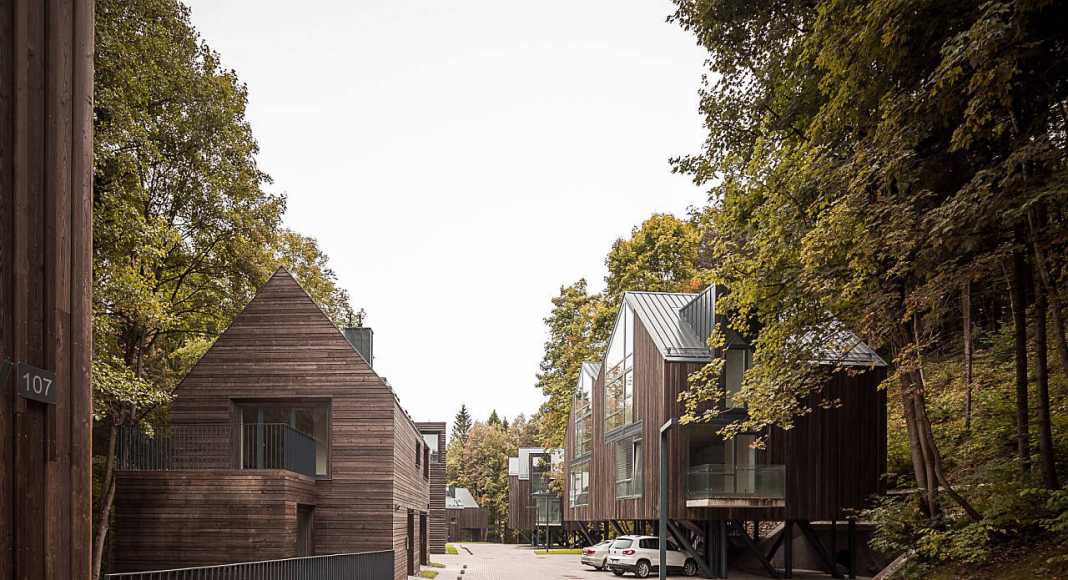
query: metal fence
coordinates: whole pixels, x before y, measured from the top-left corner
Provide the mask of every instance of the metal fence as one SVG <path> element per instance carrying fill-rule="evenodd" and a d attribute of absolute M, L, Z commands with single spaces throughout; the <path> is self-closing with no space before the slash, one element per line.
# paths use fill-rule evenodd
<path fill-rule="evenodd" d="M 687 499 L 739 498 L 785 499 L 785 465 L 738 465 L 708 464 L 693 467 L 689 471 L 687 481 Z"/>
<path fill-rule="evenodd" d="M 389 580 L 393 578 L 394 568 L 394 553 L 390 551 L 381 551 L 317 556 L 296 558 L 155 571 L 108 574 L 106 580 Z"/>
<path fill-rule="evenodd" d="M 284 469 L 311 476 L 316 472 L 316 441 L 286 424 L 252 424 L 243 426 L 240 430 L 233 430 L 230 424 L 182 424 L 173 426 L 166 432 L 150 436 L 133 427 L 126 426 L 120 430 L 117 451 L 117 469 L 125 471 L 236 469 Z"/>

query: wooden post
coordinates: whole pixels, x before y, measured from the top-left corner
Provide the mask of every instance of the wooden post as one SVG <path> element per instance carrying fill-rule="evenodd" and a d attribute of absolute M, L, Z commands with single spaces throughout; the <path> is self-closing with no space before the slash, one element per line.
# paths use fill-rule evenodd
<path fill-rule="evenodd" d="M 11 0 L 0 4 L 0 368 L 5 360 L 24 363 L 54 373 L 55 405 L 18 397 L 16 367 L 9 367 L 0 380 L 0 579 L 86 579 L 90 576 L 91 498 L 91 406 L 90 367 L 91 321 L 93 9 L 93 0 Z"/>
<path fill-rule="evenodd" d="M 793 550 L 793 528 L 794 522 L 791 520 L 786 520 L 785 524 L 784 533 L 785 534 L 783 547 L 784 551 L 784 578 L 792 578 L 793 564 L 792 560 Z"/>
<path fill-rule="evenodd" d="M 849 556 L 848 577 L 852 579 L 856 577 L 856 571 L 857 567 L 856 562 L 856 519 L 851 517 L 848 521 L 848 546 Z"/>

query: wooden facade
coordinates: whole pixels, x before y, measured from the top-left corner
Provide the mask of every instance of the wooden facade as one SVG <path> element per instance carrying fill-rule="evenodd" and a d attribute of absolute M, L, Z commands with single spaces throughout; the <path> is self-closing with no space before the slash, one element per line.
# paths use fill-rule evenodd
<path fill-rule="evenodd" d="M 431 454 L 429 468 L 430 498 L 428 532 L 429 554 L 444 554 L 446 542 L 448 538 L 448 523 L 445 505 L 446 489 L 447 482 L 445 456 L 446 444 L 446 430 L 447 426 L 445 422 L 421 422 L 416 424 L 425 438 L 430 437 L 436 438 L 438 451 L 436 455 Z"/>
<path fill-rule="evenodd" d="M 448 542 L 476 541 L 486 541 L 488 530 L 488 515 L 480 508 L 447 509 L 449 520 L 449 527 Z"/>
<path fill-rule="evenodd" d="M 428 474 L 423 468 L 423 442 L 419 429 L 405 412 L 388 384 L 378 376 L 286 270 L 279 269 L 180 383 L 171 412 L 172 429 L 239 425 L 243 408 L 250 405 L 299 404 L 325 408 L 329 419 L 325 462 L 317 457 L 317 468 L 325 470 L 310 480 L 313 490 L 274 485 L 276 501 L 286 505 L 274 513 L 286 521 L 268 523 L 277 544 L 289 543 L 289 556 L 296 556 L 299 540 L 295 533 L 280 541 L 276 535 L 294 530 L 299 506 L 311 512 L 313 554 L 324 554 L 392 549 L 395 554 L 395 576 L 399 579 L 418 565 L 422 516 L 427 514 L 430 499 Z M 245 480 L 229 468 L 196 472 L 197 481 L 217 481 L 219 494 L 231 485 L 232 501 L 223 507 L 217 503 L 196 501 L 159 505 L 171 518 L 138 518 L 137 513 L 158 506 L 147 499 L 153 486 L 161 490 L 174 489 L 191 474 L 187 471 L 130 471 L 121 476 L 119 498 L 136 489 L 142 494 L 119 505 L 118 516 L 124 524 L 116 530 L 115 570 L 124 571 L 143 569 L 146 562 L 162 567 L 215 564 L 234 561 L 234 553 L 211 540 L 173 553 L 170 559 L 153 554 L 154 549 L 137 539 L 181 534 L 184 522 L 202 518 L 234 537 L 233 544 L 256 543 L 255 527 L 243 524 L 241 489 L 247 485 L 250 493 L 267 478 L 284 479 L 290 476 L 244 469 Z M 221 439 L 216 445 L 225 448 L 230 442 Z M 232 520 L 219 514 L 233 514 Z"/>
<path fill-rule="evenodd" d="M 713 426 L 701 428 L 676 425 L 668 431 L 669 520 L 685 523 L 689 530 L 699 530 L 708 522 L 846 520 L 850 510 L 865 507 L 873 495 L 883 493 L 886 458 L 886 394 L 877 388 L 886 375 L 885 364 L 836 372 L 809 404 L 817 410 L 797 419 L 795 427 L 787 432 L 774 427 L 768 435 L 766 448 L 755 451 L 755 465 L 784 465 L 785 491 L 782 501 L 760 501 L 741 497 L 736 501 L 718 501 L 696 508 L 686 499 L 692 437 L 709 437 Z M 669 419 L 681 416 L 683 409 L 676 396 L 686 388 L 688 376 L 706 363 L 689 357 L 672 357 L 660 348 L 640 315 L 630 319 L 633 342 L 633 422 L 609 432 L 605 432 L 605 386 L 607 366 L 603 364 L 592 390 L 592 453 L 576 456 L 576 416 L 573 408 L 566 433 L 564 499 L 564 521 L 570 525 L 599 530 L 608 529 L 606 522 L 615 522 L 622 531 L 634 529 L 632 521 L 649 532 L 660 515 L 660 428 Z M 613 446 L 617 441 L 640 442 L 640 492 L 617 498 L 617 464 Z M 580 495 L 573 493 L 571 473 L 588 465 L 590 482 L 586 502 L 571 503 Z M 842 406 L 822 409 L 820 400 L 841 400 Z M 743 413 L 740 409 L 726 413 Z"/>
<path fill-rule="evenodd" d="M 0 578 L 23 580 L 61 580 L 89 578 L 91 562 L 91 386 L 92 142 L 94 3 L 90 0 L 13 0 L 0 3 L 0 455 Z M 16 396 L 18 376 L 7 361 L 26 363 L 55 373 L 56 404 L 52 405 Z"/>

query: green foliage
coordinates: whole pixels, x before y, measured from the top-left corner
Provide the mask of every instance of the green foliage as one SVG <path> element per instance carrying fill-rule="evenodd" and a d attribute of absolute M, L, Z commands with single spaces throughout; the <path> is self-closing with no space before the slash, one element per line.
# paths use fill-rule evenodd
<path fill-rule="evenodd" d="M 695 223 L 667 214 L 655 214 L 631 230 L 631 238 L 615 240 L 606 258 L 608 273 L 605 279 L 606 289 L 603 294 L 590 294 L 585 278 L 563 287 L 552 301 L 553 309 L 544 320 L 549 332 L 536 384 L 546 398 L 542 411 L 543 423 L 541 446 L 548 448 L 563 448 L 569 415 L 582 362 L 599 361 L 615 320 L 623 293 L 632 290 L 675 292 L 694 291 L 700 288 L 697 266 L 700 243 L 700 233 Z"/>
<path fill-rule="evenodd" d="M 286 265 L 336 323 L 353 317 L 352 309 L 315 241 L 280 227 L 286 199 L 263 190 L 270 178 L 256 165 L 258 147 L 246 118 L 247 89 L 200 38 L 189 22 L 189 10 L 177 0 L 99 0 L 96 4 L 93 239 L 94 418 L 117 424 L 139 424 L 149 430 L 162 419 L 178 382 L 279 265 Z M 115 478 L 93 474 L 104 501 L 94 501 L 96 525 L 104 525 Z M 102 554 L 102 527 L 94 553 Z M 109 465 L 107 458 L 94 462 L 94 469 Z"/>
<path fill-rule="evenodd" d="M 601 304 L 599 296 L 588 294 L 586 280 L 580 280 L 569 286 L 561 287 L 559 295 L 552 299 L 553 308 L 549 316 L 544 320 L 549 332 L 537 382 L 538 387 L 546 398 L 543 408 L 543 425 L 541 446 L 548 448 L 563 448 L 568 420 L 575 389 L 582 363 L 597 359 L 603 341 L 594 330 L 594 318 Z"/>
<path fill-rule="evenodd" d="M 454 544 L 448 543 L 450 544 L 446 544 L 446 550 L 447 554 L 452 555 L 459 555 L 459 551 L 458 550 Z"/>
<path fill-rule="evenodd" d="M 502 534 L 508 520 L 508 458 L 515 456 L 518 452 L 516 433 L 503 427 L 499 422 L 495 424 L 475 422 L 467 434 L 466 440 L 456 437 L 451 440 L 447 449 L 446 464 L 449 483 L 468 489 L 488 516 L 491 527 L 498 534 Z"/>

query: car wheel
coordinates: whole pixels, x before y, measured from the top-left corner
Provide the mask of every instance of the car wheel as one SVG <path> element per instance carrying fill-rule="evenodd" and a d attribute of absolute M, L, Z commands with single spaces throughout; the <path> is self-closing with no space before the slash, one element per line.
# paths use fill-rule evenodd
<path fill-rule="evenodd" d="M 692 559 L 687 559 L 683 568 L 684 575 L 689 576 L 696 576 L 698 571 L 697 563 Z"/>
<path fill-rule="evenodd" d="M 635 570 L 635 575 L 640 578 L 644 578 L 648 577 L 651 571 L 651 567 L 649 562 L 645 560 L 642 560 L 637 563 Z"/>
<path fill-rule="evenodd" d="M 601 566 L 594 567 L 599 571 L 603 571 L 607 566 L 607 558 L 606 558 L 604 559 L 603 559 L 600 565 Z"/>
<path fill-rule="evenodd" d="M 615 576 L 622 576 L 624 575 L 624 571 L 616 569 L 613 569 L 612 571 Z"/>

